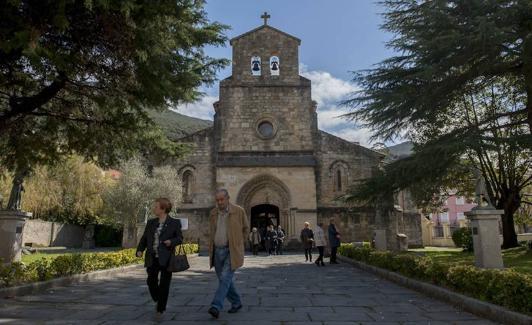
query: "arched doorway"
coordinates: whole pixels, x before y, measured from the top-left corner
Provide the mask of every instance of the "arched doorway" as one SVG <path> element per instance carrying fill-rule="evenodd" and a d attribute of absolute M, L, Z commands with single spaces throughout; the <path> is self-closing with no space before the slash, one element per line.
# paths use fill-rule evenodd
<path fill-rule="evenodd" d="M 288 233 L 289 217 L 289 213 L 291 198 L 290 192 L 288 188 L 283 182 L 273 175 L 262 174 L 256 176 L 244 184 L 240 190 L 237 199 L 237 204 L 241 205 L 246 211 L 249 221 L 251 227 L 255 226 L 264 227 L 270 222 L 276 225 L 280 225 Z"/>
<path fill-rule="evenodd" d="M 251 218 L 250 227 L 256 227 L 262 233 L 263 229 L 271 225 L 276 226 L 280 224 L 279 221 L 279 209 L 277 206 L 270 204 L 260 204 L 251 208 Z"/>

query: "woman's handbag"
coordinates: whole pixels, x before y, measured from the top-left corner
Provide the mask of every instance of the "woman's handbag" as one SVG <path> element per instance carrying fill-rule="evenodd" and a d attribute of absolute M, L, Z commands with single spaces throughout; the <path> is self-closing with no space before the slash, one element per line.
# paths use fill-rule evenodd
<path fill-rule="evenodd" d="M 179 245 L 179 250 L 176 254 L 172 254 L 167 268 L 167 271 L 172 272 L 181 272 L 186 270 L 190 268 L 190 266 L 185 252 L 182 245 Z"/>

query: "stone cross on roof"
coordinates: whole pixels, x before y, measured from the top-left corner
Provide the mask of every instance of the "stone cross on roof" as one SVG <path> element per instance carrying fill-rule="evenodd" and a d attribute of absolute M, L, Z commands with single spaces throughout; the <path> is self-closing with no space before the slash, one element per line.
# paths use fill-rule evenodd
<path fill-rule="evenodd" d="M 264 13 L 261 17 L 263 20 L 264 18 L 264 25 L 267 25 L 267 20 L 272 17 L 266 12 L 264 12 Z"/>

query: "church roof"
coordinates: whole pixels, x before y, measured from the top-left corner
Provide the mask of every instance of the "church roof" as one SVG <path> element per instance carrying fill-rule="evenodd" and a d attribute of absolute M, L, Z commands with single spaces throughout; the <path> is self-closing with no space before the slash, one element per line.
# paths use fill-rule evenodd
<path fill-rule="evenodd" d="M 339 143 L 342 143 L 344 146 L 358 149 L 359 150 L 368 154 L 382 159 L 382 158 L 386 157 L 384 156 L 386 155 L 380 152 L 363 146 L 357 143 L 351 142 L 347 140 L 329 133 L 322 130 L 319 130 L 321 136 L 323 137 L 327 137 L 334 140 Z"/>
<path fill-rule="evenodd" d="M 262 29 L 269 29 L 282 34 L 297 41 L 299 45 L 301 44 L 301 40 L 298 38 L 280 30 L 268 25 L 263 25 L 261 26 L 256 28 L 245 33 L 235 37 L 230 40 L 230 45 L 232 45 L 234 41 L 241 38 L 256 32 Z"/>

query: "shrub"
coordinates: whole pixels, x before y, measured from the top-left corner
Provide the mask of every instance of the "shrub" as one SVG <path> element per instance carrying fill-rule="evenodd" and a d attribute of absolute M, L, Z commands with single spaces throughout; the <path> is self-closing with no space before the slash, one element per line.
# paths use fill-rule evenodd
<path fill-rule="evenodd" d="M 122 235 L 122 230 L 118 227 L 107 225 L 96 225 L 94 232 L 95 245 L 98 247 L 117 247 L 121 245 Z"/>
<path fill-rule="evenodd" d="M 400 273 L 406 276 L 444 286 L 467 295 L 512 309 L 519 312 L 532 313 L 532 277 L 526 274 L 519 273 L 512 269 L 498 270 L 481 269 L 467 265 L 451 265 L 435 262 L 431 258 L 406 254 L 369 250 L 365 248 L 357 248 L 347 244 L 339 247 L 339 253 L 344 256 L 379 267 Z"/>
<path fill-rule="evenodd" d="M 52 278 L 51 270 L 49 261 L 45 258 L 40 259 L 31 263 L 26 266 L 26 271 L 28 275 L 28 282 L 40 281 L 44 281 Z"/>
<path fill-rule="evenodd" d="M 456 247 L 464 248 L 462 249 L 465 251 L 473 252 L 473 241 L 472 237 L 471 228 L 467 228 L 465 227 L 463 228 L 459 228 L 458 230 L 454 231 L 452 235 L 452 239 Z"/>
<path fill-rule="evenodd" d="M 41 259 L 27 264 L 16 262 L 4 265 L 0 262 L 0 288 L 16 285 L 29 282 L 42 281 L 57 277 L 67 276 L 105 269 L 128 265 L 138 263 L 142 263 L 143 259 L 135 257 L 136 249 L 127 249 L 113 252 L 64 254 L 51 259 Z M 187 254 L 198 253 L 198 244 L 184 244 L 183 247 Z"/>
<path fill-rule="evenodd" d="M 19 262 L 15 262 L 10 264 L 3 264 L 0 259 L 0 286 L 8 286 L 15 285 L 24 278 L 25 273 L 24 272 L 24 264 Z"/>

